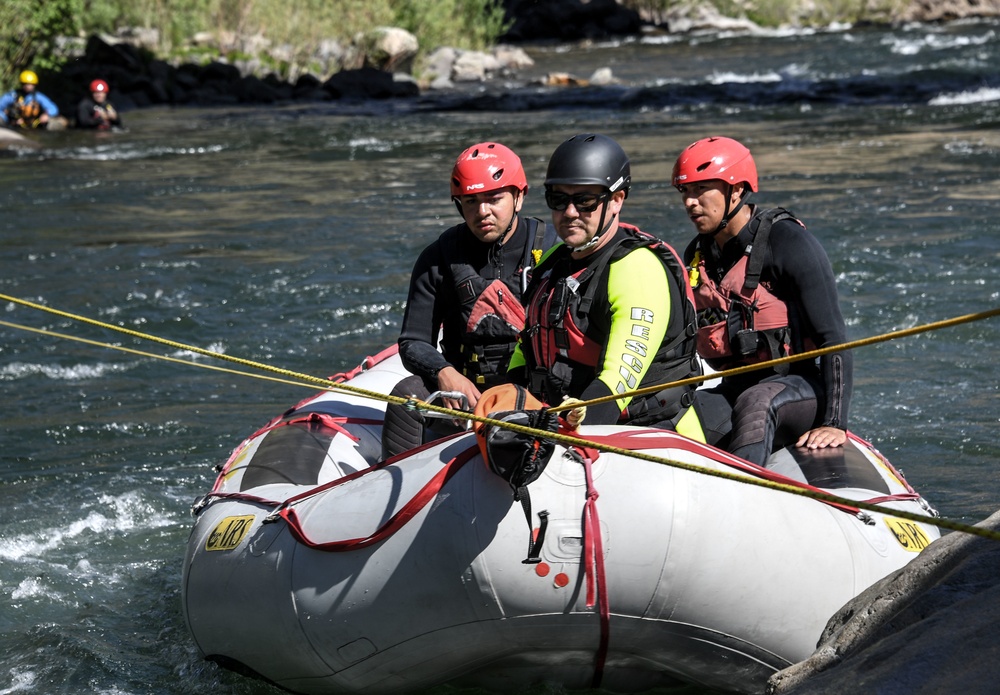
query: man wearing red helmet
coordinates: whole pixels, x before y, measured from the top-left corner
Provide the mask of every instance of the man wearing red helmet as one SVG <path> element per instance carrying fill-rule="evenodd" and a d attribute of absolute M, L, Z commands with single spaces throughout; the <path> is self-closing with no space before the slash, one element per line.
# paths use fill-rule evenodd
<path fill-rule="evenodd" d="M 524 322 L 524 310 L 520 300 L 533 268 L 544 250 L 556 243 L 556 231 L 537 219 L 519 217 L 528 186 L 519 156 L 502 144 L 485 141 L 468 148 L 456 159 L 451 176 L 451 196 L 464 222 L 448 229 L 422 251 L 414 266 L 398 346 L 403 365 L 415 375 L 401 381 L 392 394 L 424 400 L 437 390 L 462 394 L 465 402 L 447 396 L 441 404 L 452 409 L 474 408 L 483 390 L 505 381 L 507 365 Z M 384 457 L 395 455 L 454 429 L 443 419 L 426 420 L 420 411 L 390 404 L 387 408 L 382 439 Z"/>
<path fill-rule="evenodd" d="M 683 254 L 699 315 L 698 352 L 715 369 L 726 369 L 846 342 L 846 328 L 839 305 L 833 270 L 824 249 L 799 220 L 782 208 L 761 209 L 747 201 L 759 189 L 756 166 L 749 150 L 734 139 L 712 136 L 695 142 L 682 151 L 673 168 L 672 181 L 698 234 Z M 725 378 L 717 388 L 697 392 L 696 405 L 704 428 L 712 432 L 708 440 L 762 466 L 773 451 L 792 444 L 813 449 L 842 446 L 846 440 L 847 417 L 852 389 L 852 357 L 849 351 L 828 354 L 815 361 L 803 361 Z"/>
<path fill-rule="evenodd" d="M 90 96 L 84 98 L 79 102 L 77 110 L 77 127 L 104 130 L 122 127 L 122 122 L 116 110 L 108 100 L 109 85 L 104 80 L 98 79 L 91 82 L 89 87 Z"/>

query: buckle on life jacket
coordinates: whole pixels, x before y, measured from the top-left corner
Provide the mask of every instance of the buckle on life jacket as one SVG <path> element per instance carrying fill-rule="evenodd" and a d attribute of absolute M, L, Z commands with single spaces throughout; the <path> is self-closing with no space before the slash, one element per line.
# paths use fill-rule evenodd
<path fill-rule="evenodd" d="M 532 393 L 545 393 L 547 388 L 547 382 L 548 376 L 546 371 L 542 368 L 537 368 L 532 370 L 528 375 L 528 390 Z"/>
<path fill-rule="evenodd" d="M 473 280 L 469 279 L 459 284 L 456 289 L 456 292 L 461 303 L 469 303 L 476 299 L 477 294 L 473 285 Z"/>

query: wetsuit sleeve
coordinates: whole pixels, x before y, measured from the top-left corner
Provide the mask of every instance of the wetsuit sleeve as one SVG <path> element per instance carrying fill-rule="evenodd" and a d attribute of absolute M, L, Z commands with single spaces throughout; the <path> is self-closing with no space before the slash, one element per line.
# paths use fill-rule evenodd
<path fill-rule="evenodd" d="M 8 116 L 7 111 L 14 102 L 15 100 L 15 96 L 13 92 L 4 93 L 0 100 L 0 120 L 4 123 L 8 123 Z"/>
<path fill-rule="evenodd" d="M 526 386 L 528 381 L 527 376 L 527 366 L 521 342 L 515 348 L 508 364 L 507 377 L 507 382 Z"/>
<path fill-rule="evenodd" d="M 49 98 L 43 94 L 35 92 L 36 98 L 49 117 L 54 117 L 59 115 L 59 110 L 55 103 Z"/>
<path fill-rule="evenodd" d="M 427 380 L 435 379 L 438 372 L 449 364 L 438 350 L 438 336 L 442 323 L 436 300 L 443 278 L 440 269 L 441 255 L 439 251 L 439 243 L 435 242 L 426 248 L 418 258 L 412 271 L 408 296 L 398 343 L 402 363 L 409 371 Z"/>
<path fill-rule="evenodd" d="M 781 221 L 772 227 L 770 245 L 774 270 L 782 298 L 794 302 L 805 329 L 816 347 L 820 348 L 847 342 L 846 325 L 841 312 L 833 269 L 825 250 L 812 233 L 803 231 L 795 222 Z M 822 424 L 847 430 L 848 415 L 853 385 L 853 354 L 848 350 L 821 356 L 819 365 L 825 391 L 825 408 Z"/>
<path fill-rule="evenodd" d="M 86 98 L 79 103 L 77 111 L 77 126 L 82 127 L 91 128 L 99 125 L 99 120 L 93 114 L 95 104 L 92 99 Z"/>
<path fill-rule="evenodd" d="M 610 264 L 608 271 L 607 295 L 610 309 L 610 329 L 598 366 L 597 377 L 584 390 L 581 399 L 588 400 L 602 396 L 633 391 L 642 382 L 665 335 L 670 322 L 670 287 L 666 269 L 655 253 L 645 248 L 641 248 Z M 615 424 L 630 401 L 630 396 L 588 408 L 587 424 Z"/>

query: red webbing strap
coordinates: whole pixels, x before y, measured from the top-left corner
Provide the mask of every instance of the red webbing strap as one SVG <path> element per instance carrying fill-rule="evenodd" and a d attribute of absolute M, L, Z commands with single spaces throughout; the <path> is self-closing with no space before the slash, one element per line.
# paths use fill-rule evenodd
<path fill-rule="evenodd" d="M 383 421 L 374 419 L 354 418 L 343 416 L 334 416 L 329 414 L 317 412 L 310 412 L 270 424 L 257 431 L 250 439 L 259 436 L 279 427 L 297 424 L 310 424 L 317 423 L 329 429 L 342 434 L 356 442 L 360 439 L 348 431 L 343 425 L 350 424 L 381 425 Z"/>
<path fill-rule="evenodd" d="M 894 494 L 871 498 L 863 501 L 866 502 L 864 503 L 877 505 L 885 502 L 906 501 L 915 501 L 921 499 L 918 493 L 899 493 Z"/>
<path fill-rule="evenodd" d="M 421 510 L 461 468 L 468 461 L 479 453 L 478 446 L 474 445 L 457 455 L 450 461 L 412 498 L 383 525 L 368 537 L 326 542 L 316 542 L 308 537 L 294 508 L 285 505 L 278 513 L 289 525 L 290 531 L 297 540 L 310 548 L 331 552 L 340 552 L 361 549 L 385 540 L 401 528 Z M 339 484 L 359 475 L 354 474 L 335 482 Z M 357 473 L 364 473 L 372 469 L 366 469 Z M 292 497 L 289 502 L 297 499 Z M 316 492 L 310 491 L 310 495 Z"/>
<path fill-rule="evenodd" d="M 635 451 L 657 448 L 674 448 L 704 456 L 729 467 L 743 471 L 762 479 L 827 495 L 826 490 L 797 480 L 731 455 L 719 449 L 703 444 L 666 430 L 643 430 L 634 432 L 623 432 L 606 435 L 577 436 L 592 442 Z M 818 499 L 822 503 L 851 514 L 857 514 L 861 511 L 858 508 L 840 503 Z M 661 436 L 647 436 L 651 432 L 656 432 Z"/>
<path fill-rule="evenodd" d="M 327 377 L 331 382 L 340 384 L 348 381 L 352 379 L 387 359 L 398 352 L 398 344 L 394 343 L 373 356 L 368 356 L 363 359 L 360 364 L 348 371 L 334 374 Z M 291 410 L 297 410 L 309 403 L 321 397 L 326 391 L 321 391 L 304 399 L 294 406 Z"/>
<path fill-rule="evenodd" d="M 915 496 L 914 498 L 919 498 L 919 494 L 909 484 L 900 472 L 896 470 L 886 457 L 867 441 L 848 431 L 847 434 L 848 438 L 853 440 L 861 444 L 876 456 L 883 465 L 897 480 L 907 491 Z"/>
<path fill-rule="evenodd" d="M 600 688 L 609 645 L 610 615 L 603 548 L 603 540 L 596 501 L 599 495 L 593 483 L 591 459 L 585 452 L 577 448 L 581 454 L 586 480 L 587 495 L 584 507 L 584 555 L 586 586 L 586 604 L 589 609 L 595 605 L 595 583 L 600 624 L 600 638 L 598 650 L 595 655 L 594 673 L 591 688 Z"/>
<path fill-rule="evenodd" d="M 375 355 L 364 358 L 359 365 L 348 371 L 335 374 L 328 377 L 328 379 L 337 383 L 341 383 L 348 381 L 394 355 L 398 352 L 398 343 L 394 343 Z"/>

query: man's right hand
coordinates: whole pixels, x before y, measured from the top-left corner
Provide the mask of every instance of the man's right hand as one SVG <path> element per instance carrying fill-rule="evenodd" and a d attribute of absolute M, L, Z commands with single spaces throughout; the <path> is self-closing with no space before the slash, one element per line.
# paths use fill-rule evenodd
<path fill-rule="evenodd" d="M 445 407 L 458 410 L 467 407 L 470 411 L 474 409 L 480 397 L 481 393 L 474 383 L 452 366 L 447 366 L 438 372 L 437 376 L 438 388 L 442 391 L 456 391 L 464 394 L 468 402 L 467 406 L 454 399 L 444 398 Z"/>

